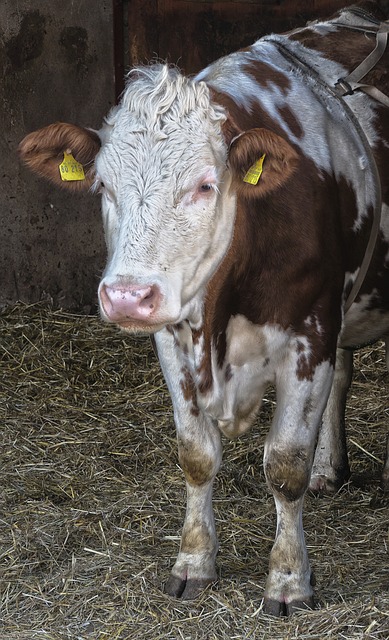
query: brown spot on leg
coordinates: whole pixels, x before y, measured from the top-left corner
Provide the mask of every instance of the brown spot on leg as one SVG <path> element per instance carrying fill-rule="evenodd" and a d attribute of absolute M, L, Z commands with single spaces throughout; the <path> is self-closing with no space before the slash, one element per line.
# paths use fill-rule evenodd
<path fill-rule="evenodd" d="M 271 489 L 277 493 L 282 495 L 290 502 L 295 501 L 301 497 L 307 488 L 310 476 L 310 471 L 309 466 L 305 452 L 301 450 L 281 451 L 271 450 L 265 464 L 265 473 Z"/>
<path fill-rule="evenodd" d="M 182 370 L 183 378 L 180 383 L 183 394 L 186 401 L 191 403 L 191 410 L 192 415 L 197 416 L 199 415 L 199 410 L 197 402 L 197 397 L 196 388 L 192 377 L 189 370 L 185 368 Z"/>
<path fill-rule="evenodd" d="M 200 486 L 212 480 L 216 471 L 214 460 L 199 449 L 195 445 L 180 438 L 178 438 L 179 461 L 182 469 L 189 484 Z"/>

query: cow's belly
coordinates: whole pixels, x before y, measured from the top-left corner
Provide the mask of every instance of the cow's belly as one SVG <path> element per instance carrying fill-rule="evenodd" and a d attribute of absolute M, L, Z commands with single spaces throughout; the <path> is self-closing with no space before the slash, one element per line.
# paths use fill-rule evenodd
<path fill-rule="evenodd" d="M 218 366 L 216 348 L 212 345 L 212 389 L 205 393 L 198 393 L 197 401 L 200 409 L 217 423 L 222 432 L 229 437 L 235 437 L 245 432 L 252 424 L 260 407 L 264 392 L 268 384 L 274 380 L 276 364 L 288 339 L 287 333 L 273 326 L 264 326 L 260 327 L 255 325 L 242 316 L 234 316 L 230 321 L 226 333 L 227 343 L 225 359 L 222 367 Z"/>
<path fill-rule="evenodd" d="M 384 311 L 376 309 L 368 309 L 369 303 L 369 296 L 362 296 L 361 302 L 357 304 L 353 304 L 345 316 L 345 322 L 339 340 L 339 346 L 345 348 L 354 348 L 374 342 L 389 334 L 389 311 Z"/>

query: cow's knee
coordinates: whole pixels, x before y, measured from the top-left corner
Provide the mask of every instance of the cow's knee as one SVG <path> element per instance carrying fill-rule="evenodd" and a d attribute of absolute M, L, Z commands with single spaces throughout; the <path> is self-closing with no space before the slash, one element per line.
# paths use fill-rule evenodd
<path fill-rule="evenodd" d="M 266 456 L 264 466 L 267 481 L 272 491 L 283 497 L 289 502 L 295 501 L 302 497 L 306 490 L 310 479 L 311 463 L 309 457 L 304 449 L 291 448 L 286 450 L 271 449 Z"/>
<path fill-rule="evenodd" d="M 179 437 L 178 440 L 178 452 L 180 465 L 184 473 L 186 479 L 189 484 L 193 486 L 201 486 L 213 480 L 219 468 L 221 456 L 219 450 L 212 447 L 204 447 L 203 449 L 199 443 Z"/>

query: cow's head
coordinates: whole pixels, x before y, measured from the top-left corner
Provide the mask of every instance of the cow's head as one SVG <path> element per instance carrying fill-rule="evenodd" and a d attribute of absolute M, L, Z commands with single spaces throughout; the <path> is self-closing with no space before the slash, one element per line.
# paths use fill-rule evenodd
<path fill-rule="evenodd" d="M 102 194 L 102 207 L 108 254 L 107 266 L 99 288 L 99 301 L 103 318 L 130 330 L 151 332 L 189 317 L 195 321 L 201 293 L 223 258 L 232 239 L 237 197 L 259 197 L 272 191 L 287 179 L 296 165 L 297 155 L 287 142 L 270 131 L 259 129 L 242 132 L 229 120 L 225 110 L 212 100 L 206 83 L 194 81 L 163 65 L 155 65 L 139 70 L 131 75 L 120 105 L 112 110 L 99 133 L 67 124 L 57 123 L 28 135 L 19 146 L 22 159 L 33 171 L 68 189 L 90 188 Z M 65 154 L 71 155 L 84 166 L 85 179 L 64 181 L 60 168 Z M 263 172 L 257 185 L 243 181 L 247 170 L 264 154 Z"/>

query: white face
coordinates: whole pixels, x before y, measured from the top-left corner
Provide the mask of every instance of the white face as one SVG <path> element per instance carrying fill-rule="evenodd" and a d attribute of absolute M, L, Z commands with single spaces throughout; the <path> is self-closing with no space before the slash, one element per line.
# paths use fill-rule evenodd
<path fill-rule="evenodd" d="M 96 181 L 101 185 L 103 214 L 108 252 L 108 262 L 99 290 L 102 316 L 130 330 L 156 331 L 165 325 L 174 323 L 194 312 L 197 296 L 219 264 L 231 240 L 235 208 L 235 197 L 229 194 L 230 177 L 226 167 L 226 147 L 221 132 L 222 112 L 215 113 L 204 85 L 191 83 L 187 96 L 176 95 L 163 116 L 155 117 L 155 107 L 144 105 L 141 114 L 128 109 L 129 96 L 113 113 L 102 135 L 103 145 L 96 159 Z M 196 100 L 196 91 L 202 93 Z"/>

